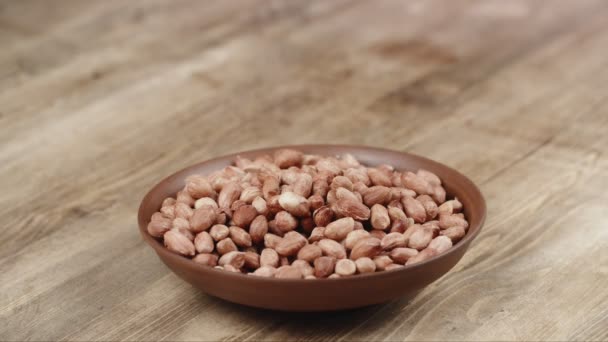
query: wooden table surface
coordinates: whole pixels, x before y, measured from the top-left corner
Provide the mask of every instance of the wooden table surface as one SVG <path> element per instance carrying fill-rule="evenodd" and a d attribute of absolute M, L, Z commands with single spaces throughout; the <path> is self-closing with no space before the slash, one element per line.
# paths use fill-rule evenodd
<path fill-rule="evenodd" d="M 608 340 L 608 94 L 608 4 L 605 0 L 547 1 L 365 1 L 336 0 L 294 1 L 121 1 L 6 1 L 0 3 L 0 211 L 3 218 L 0 245 L 0 340 L 472 340 Z M 301 143 L 346 143 L 371 145 L 421 154 L 454 167 L 474 180 L 488 199 L 487 225 L 458 266 L 414 298 L 347 312 L 323 314 L 286 314 L 241 307 L 200 293 L 171 273 L 142 241 L 136 228 L 136 211 L 143 194 L 161 178 L 192 163 L 231 152 L 274 145 Z"/>

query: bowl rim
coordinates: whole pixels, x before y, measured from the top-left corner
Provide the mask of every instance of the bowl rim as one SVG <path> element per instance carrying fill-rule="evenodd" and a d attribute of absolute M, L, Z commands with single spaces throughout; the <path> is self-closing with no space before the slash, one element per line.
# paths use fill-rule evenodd
<path fill-rule="evenodd" d="M 230 279 L 250 281 L 256 283 L 308 283 L 318 285 L 319 281 L 326 282 L 338 282 L 374 278 L 378 279 L 390 277 L 394 274 L 422 268 L 438 261 L 464 248 L 478 236 L 485 222 L 487 214 L 487 207 L 485 198 L 477 186 L 467 177 L 458 171 L 446 165 L 425 157 L 412 153 L 376 147 L 361 145 L 339 144 L 300 144 L 298 145 L 282 145 L 248 150 L 222 155 L 193 164 L 183 168 L 162 179 L 149 189 L 140 202 L 137 217 L 140 234 L 145 242 L 164 258 L 168 258 L 190 269 L 195 270 L 204 274 L 208 272 L 210 276 L 224 276 Z M 187 174 L 192 170 L 199 168 L 203 164 L 207 164 L 224 160 L 233 160 L 236 156 L 244 154 L 262 154 L 285 148 L 297 149 L 320 148 L 329 148 L 327 147 L 343 149 L 365 150 L 369 152 L 396 153 L 423 163 L 430 164 L 443 168 L 448 172 L 461 179 L 472 192 L 480 200 L 479 205 L 480 219 L 475 225 L 471 225 L 463 238 L 455 244 L 449 250 L 421 262 L 386 271 L 361 274 L 349 277 L 314 279 L 285 279 L 270 277 L 253 276 L 248 274 L 225 271 L 196 263 L 190 259 L 169 251 L 160 241 L 147 233 L 147 226 L 149 219 L 143 216 L 144 205 L 156 190 L 166 182 L 176 178 L 186 178 L 181 174 Z"/>

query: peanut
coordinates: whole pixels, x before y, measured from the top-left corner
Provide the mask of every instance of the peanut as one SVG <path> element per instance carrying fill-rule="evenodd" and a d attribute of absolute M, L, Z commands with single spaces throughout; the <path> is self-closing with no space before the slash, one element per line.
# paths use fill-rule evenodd
<path fill-rule="evenodd" d="M 314 260 L 314 275 L 318 278 L 323 278 L 327 277 L 332 274 L 333 274 L 336 262 L 336 259 L 333 257 L 327 256 L 323 256 L 318 258 Z"/>
<path fill-rule="evenodd" d="M 353 218 L 349 217 L 344 217 L 346 218 L 339 219 L 335 221 L 330 223 L 325 227 L 324 234 L 327 238 L 339 241 L 343 240 L 349 233 L 353 231 L 355 222 Z"/>
<path fill-rule="evenodd" d="M 370 219 L 372 227 L 375 229 L 383 230 L 388 228 L 390 224 L 390 218 L 388 212 L 386 208 L 380 204 L 374 204 L 371 209 L 371 219 Z"/>
<path fill-rule="evenodd" d="M 217 224 L 213 226 L 212 226 L 209 232 L 211 237 L 216 241 L 219 241 L 224 239 L 229 236 L 230 232 L 228 227 L 222 224 Z"/>
<path fill-rule="evenodd" d="M 376 256 L 382 251 L 381 242 L 378 238 L 371 237 L 361 239 L 354 245 L 352 250 L 350 254 L 350 259 L 356 260 L 362 257 L 367 257 L 371 258 Z"/>
<path fill-rule="evenodd" d="M 195 248 L 198 253 L 211 253 L 214 249 L 215 245 L 213 239 L 209 233 L 205 231 L 202 232 L 198 234 L 197 234 L 194 240 L 194 242 Z"/>
<path fill-rule="evenodd" d="M 361 257 L 355 261 L 356 266 L 359 273 L 370 273 L 375 272 L 376 268 L 376 264 L 375 263 L 371 258 L 367 257 Z"/>
<path fill-rule="evenodd" d="M 171 251 L 178 254 L 186 256 L 193 256 L 195 253 L 195 248 L 193 242 L 191 241 L 177 230 L 171 230 L 168 231 L 163 235 L 165 246 Z"/>
<path fill-rule="evenodd" d="M 341 276 L 347 276 L 352 275 L 356 273 L 357 267 L 354 261 L 347 259 L 341 259 L 339 260 L 338 260 L 335 266 L 335 273 Z"/>
<path fill-rule="evenodd" d="M 333 240 L 329 239 L 323 239 L 318 242 L 318 245 L 321 249 L 324 255 L 333 257 L 337 259 L 341 259 L 346 258 L 346 252 L 344 246 L 337 242 Z"/>
<path fill-rule="evenodd" d="M 267 248 L 263 249 L 260 255 L 260 263 L 261 267 L 266 266 L 278 267 L 279 261 L 279 257 L 278 253 L 274 250 L 270 248 Z"/>
<path fill-rule="evenodd" d="M 234 251 L 237 251 L 238 249 L 236 245 L 231 239 L 232 238 L 226 238 L 222 240 L 218 242 L 217 241 L 216 248 L 217 252 L 221 255 Z"/>
<path fill-rule="evenodd" d="M 192 260 L 197 263 L 203 265 L 207 266 L 212 267 L 216 266 L 218 261 L 218 256 L 214 254 L 202 253 L 201 254 L 197 254 Z"/>

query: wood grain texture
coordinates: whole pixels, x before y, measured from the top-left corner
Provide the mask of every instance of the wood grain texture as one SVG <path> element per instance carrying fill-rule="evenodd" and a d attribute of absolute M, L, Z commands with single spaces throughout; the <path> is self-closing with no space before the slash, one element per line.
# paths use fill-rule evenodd
<path fill-rule="evenodd" d="M 608 156 L 608 99 L 604 90 L 608 79 L 608 4 L 602 0 L 556 1 L 391 1 L 323 0 L 307 1 L 159 1 L 8 1 L 0 1 L 0 209 L 3 237 L 0 241 L 0 340 L 608 340 Z M 457 267 L 409 302 L 401 301 L 337 314 L 284 314 L 241 307 L 201 294 L 169 272 L 137 235 L 135 213 L 142 195 L 160 178 L 194 162 L 231 152 L 273 145 L 320 142 L 365 144 L 422 154 L 456 168 L 479 184 L 489 204 L 488 220 L 481 235 Z"/>

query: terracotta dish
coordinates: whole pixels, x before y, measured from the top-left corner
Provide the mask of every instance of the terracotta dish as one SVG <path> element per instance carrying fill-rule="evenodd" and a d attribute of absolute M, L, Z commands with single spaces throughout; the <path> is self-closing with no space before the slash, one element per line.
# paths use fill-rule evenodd
<path fill-rule="evenodd" d="M 138 220 L 141 236 L 153 248 L 160 258 L 172 271 L 195 287 L 211 295 L 233 302 L 255 307 L 287 311 L 323 311 L 347 309 L 366 306 L 405 297 L 412 298 L 422 289 L 449 271 L 462 257 L 475 237 L 479 234 L 485 219 L 486 211 L 485 200 L 477 187 L 467 178 L 458 172 L 444 165 L 422 157 L 406 153 L 370 147 L 339 145 L 303 145 L 290 147 L 309 153 L 327 155 L 350 153 L 367 165 L 390 164 L 400 170 L 427 169 L 440 177 L 449 196 L 456 196 L 463 204 L 465 215 L 471 225 L 465 237 L 448 251 L 423 262 L 394 270 L 336 279 L 296 280 L 257 277 L 223 271 L 197 264 L 166 249 L 161 242 L 148 234 L 145 228 L 152 214 L 160 208 L 162 200 L 168 196 L 174 196 L 177 191 L 184 186 L 184 179 L 193 173 L 207 174 L 231 164 L 237 154 L 229 155 L 202 162 L 184 169 L 166 178 L 152 188 L 142 200 L 138 214 Z M 252 158 L 260 154 L 270 153 L 279 147 L 237 153 L 245 157 Z"/>

